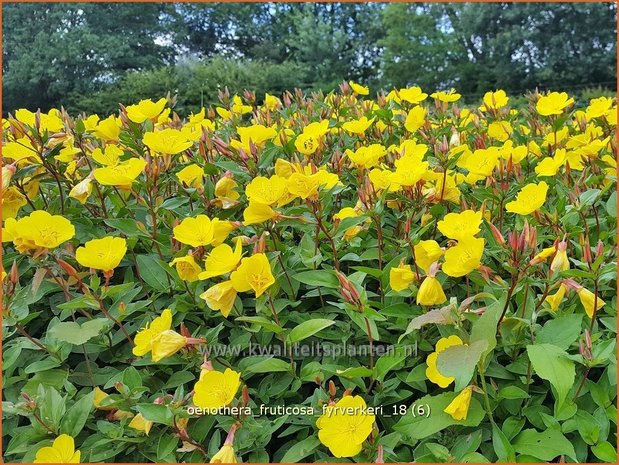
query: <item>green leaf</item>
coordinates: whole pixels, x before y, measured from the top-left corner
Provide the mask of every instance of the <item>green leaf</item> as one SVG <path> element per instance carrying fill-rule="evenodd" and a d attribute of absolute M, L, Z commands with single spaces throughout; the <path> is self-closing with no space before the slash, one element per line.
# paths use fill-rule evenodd
<path fill-rule="evenodd" d="M 335 324 L 335 321 L 327 319 L 313 319 L 304 322 L 292 329 L 288 335 L 288 341 L 293 344 L 307 338 L 332 325 Z"/>
<path fill-rule="evenodd" d="M 85 343 L 94 337 L 98 336 L 104 328 L 109 327 L 109 323 L 108 319 L 99 318 L 87 321 L 81 325 L 76 322 L 62 322 L 57 324 L 48 331 L 48 335 L 60 341 L 66 342 L 75 345 L 80 345 Z"/>
<path fill-rule="evenodd" d="M 262 327 L 267 330 L 277 334 L 283 332 L 283 328 L 274 322 L 264 317 L 260 316 L 245 316 L 241 317 L 237 317 L 235 321 L 240 321 L 252 323 L 256 324 Z"/>
<path fill-rule="evenodd" d="M 522 399 L 530 397 L 528 393 L 522 389 L 518 387 L 513 385 L 509 385 L 499 390 L 498 396 L 505 399 Z"/>
<path fill-rule="evenodd" d="M 505 303 L 505 299 L 501 299 L 488 306 L 482 315 L 473 325 L 471 332 L 470 345 L 478 341 L 486 341 L 487 344 L 480 358 L 483 365 L 487 356 L 492 352 L 496 346 L 496 331 L 498 322 Z"/>
<path fill-rule="evenodd" d="M 279 462 L 284 463 L 296 463 L 300 461 L 312 453 L 320 444 L 319 439 L 315 436 L 310 436 L 292 445 L 286 452 Z"/>
<path fill-rule="evenodd" d="M 617 218 L 617 193 L 618 192 L 614 191 L 609 198 L 606 204 L 606 210 L 609 215 L 613 218 Z"/>
<path fill-rule="evenodd" d="M 135 220 L 128 218 L 114 218 L 112 219 L 105 219 L 104 222 L 109 226 L 119 231 L 123 234 L 128 237 L 133 237 L 137 236 L 146 237 L 151 237 L 136 225 L 137 224 Z"/>
<path fill-rule="evenodd" d="M 615 449 L 612 444 L 607 441 L 604 441 L 600 443 L 591 447 L 592 451 L 597 458 L 606 463 L 617 463 L 617 453 Z"/>
<path fill-rule="evenodd" d="M 304 284 L 312 286 L 332 288 L 336 289 L 339 288 L 339 282 L 334 272 L 326 270 L 315 270 L 313 271 L 308 271 L 299 273 L 292 275 L 292 278 Z"/>
<path fill-rule="evenodd" d="M 93 390 L 84 396 L 73 404 L 68 410 L 61 421 L 60 432 L 75 437 L 81 432 L 93 407 L 93 402 L 95 391 Z"/>
<path fill-rule="evenodd" d="M 516 438 L 513 443 L 514 450 L 518 453 L 535 457 L 543 461 L 549 461 L 560 455 L 563 455 L 575 460 L 576 456 L 572 443 L 559 431 L 552 429 L 548 429 L 543 432 L 539 432 L 534 429 L 528 429 L 521 432 Z"/>
<path fill-rule="evenodd" d="M 348 368 L 344 370 L 337 370 L 335 374 L 346 379 L 350 379 L 358 377 L 371 377 L 374 373 L 372 370 L 366 367 L 351 367 L 353 368 Z"/>
<path fill-rule="evenodd" d="M 584 208 L 593 205 L 600 195 L 601 191 L 600 189 L 590 189 L 580 194 L 579 198 L 580 208 Z"/>
<path fill-rule="evenodd" d="M 165 405 L 156 404 L 148 403 L 141 403 L 136 405 L 136 408 L 140 414 L 147 420 L 163 424 L 170 426 L 172 425 L 173 414 L 169 407 Z"/>
<path fill-rule="evenodd" d="M 465 420 L 455 420 L 448 414 L 443 411 L 453 400 L 458 394 L 454 392 L 450 392 L 432 396 L 425 396 L 414 403 L 408 411 L 394 426 L 393 429 L 413 439 L 422 439 L 438 432 L 452 425 L 470 426 L 474 427 L 479 425 L 485 416 L 485 412 L 478 400 L 472 397 L 467 417 Z M 422 406 L 428 415 L 417 415 L 413 416 L 412 412 L 415 411 L 415 406 Z"/>
<path fill-rule="evenodd" d="M 158 443 L 157 450 L 157 459 L 162 460 L 166 458 L 175 451 L 178 443 L 178 437 L 171 434 L 163 434 L 160 438 Z"/>
<path fill-rule="evenodd" d="M 545 343 L 554 345 L 564 350 L 568 349 L 573 342 L 577 340 L 580 334 L 583 314 L 571 314 L 555 318 L 545 323 L 541 330 L 537 331 L 536 340 L 537 343 Z"/>
<path fill-rule="evenodd" d="M 569 391 L 574 384 L 575 372 L 574 362 L 570 360 L 564 350 L 554 345 L 548 344 L 527 345 L 527 352 L 532 365 L 533 369 L 538 376 L 550 382 L 556 391 L 558 404 L 560 407 L 566 398 Z"/>
<path fill-rule="evenodd" d="M 168 271 L 167 267 L 162 264 L 161 260 L 150 255 L 138 255 L 136 259 L 138 266 L 140 276 L 143 280 L 146 283 L 155 290 L 160 291 L 166 291 L 170 286 Z"/>
<path fill-rule="evenodd" d="M 397 347 L 394 351 L 384 354 L 378 359 L 374 368 L 376 375 L 376 379 L 381 382 L 390 370 L 391 371 L 402 366 L 403 362 L 407 357 L 409 355 L 407 349 L 403 347 Z"/>
<path fill-rule="evenodd" d="M 281 359 L 273 358 L 269 358 L 250 365 L 245 369 L 245 372 L 250 373 L 262 373 L 279 372 L 290 371 L 291 368 L 290 363 L 285 361 Z"/>
<path fill-rule="evenodd" d="M 515 462 L 515 451 L 506 435 L 505 435 L 497 425 L 493 423 L 492 426 L 492 443 L 499 462 L 507 461 L 508 462 Z"/>
<path fill-rule="evenodd" d="M 438 354 L 437 361 L 437 367 L 440 373 L 447 377 L 455 377 L 455 391 L 459 391 L 465 388 L 469 383 L 475 371 L 476 366 L 487 347 L 487 341 L 483 340 L 479 340 L 469 345 L 460 345 L 449 347 Z"/>

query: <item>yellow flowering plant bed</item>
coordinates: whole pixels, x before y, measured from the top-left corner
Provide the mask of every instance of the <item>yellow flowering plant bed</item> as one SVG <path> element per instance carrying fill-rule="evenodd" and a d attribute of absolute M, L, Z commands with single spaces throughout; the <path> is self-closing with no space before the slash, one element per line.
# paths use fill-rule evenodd
<path fill-rule="evenodd" d="M 185 116 L 174 111 L 174 97 L 129 104 L 110 116 L 19 110 L 2 121 L 3 454 L 7 461 L 49 463 L 92 462 L 498 462 L 615 462 L 616 434 L 616 101 L 603 97 L 580 103 L 562 92 L 526 94 L 524 104 L 513 108 L 505 91 L 489 91 L 478 106 L 463 105 L 457 91 L 426 93 L 415 87 L 375 93 L 358 83 L 343 83 L 337 93 L 305 95 L 299 91 L 259 99 L 249 90 L 241 96 L 221 92 L 219 104 Z"/>

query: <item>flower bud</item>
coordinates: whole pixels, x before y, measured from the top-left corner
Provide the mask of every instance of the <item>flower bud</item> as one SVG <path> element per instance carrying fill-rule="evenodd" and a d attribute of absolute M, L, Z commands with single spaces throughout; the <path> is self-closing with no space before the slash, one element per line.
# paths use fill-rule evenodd
<path fill-rule="evenodd" d="M 334 398 L 337 392 L 336 387 L 333 381 L 331 380 L 330 379 L 328 387 L 329 389 L 329 393 L 330 397 Z"/>

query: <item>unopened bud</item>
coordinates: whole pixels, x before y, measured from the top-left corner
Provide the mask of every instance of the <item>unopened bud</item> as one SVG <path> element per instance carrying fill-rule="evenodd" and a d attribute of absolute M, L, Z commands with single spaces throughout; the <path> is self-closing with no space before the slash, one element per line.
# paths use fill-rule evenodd
<path fill-rule="evenodd" d="M 242 394 L 242 401 L 244 406 L 246 406 L 248 405 L 250 401 L 250 397 L 248 388 L 245 384 L 243 387 Z"/>
<path fill-rule="evenodd" d="M 377 457 L 375 463 L 385 463 L 384 460 L 384 449 L 382 444 L 379 444 L 378 446 L 377 453 Z"/>
<path fill-rule="evenodd" d="M 10 276 L 10 280 L 15 286 L 18 282 L 19 278 L 19 270 L 16 261 L 14 259 L 11 269 Z"/>
<path fill-rule="evenodd" d="M 602 241 L 600 240 L 599 240 L 596 247 L 595 251 L 596 255 L 596 258 L 602 256 L 602 255 L 604 251 L 604 245 Z"/>
<path fill-rule="evenodd" d="M 500 245 L 504 245 L 506 243 L 505 239 L 500 231 L 493 223 L 489 223 L 489 226 L 492 234 L 495 239 Z"/>
<path fill-rule="evenodd" d="M 336 387 L 333 381 L 331 379 L 329 382 L 328 388 L 329 386 L 329 393 L 330 397 L 334 398 L 337 392 Z"/>

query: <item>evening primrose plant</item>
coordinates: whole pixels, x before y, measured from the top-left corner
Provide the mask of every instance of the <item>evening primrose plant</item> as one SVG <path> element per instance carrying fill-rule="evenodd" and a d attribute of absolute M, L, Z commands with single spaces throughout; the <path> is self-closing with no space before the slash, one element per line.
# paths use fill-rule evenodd
<path fill-rule="evenodd" d="M 114 115 L 71 115 L 61 108 L 45 112 L 21 109 L 2 120 L 2 167 L 3 453 L 7 460 L 39 463 L 136 462 L 608 462 L 616 462 L 616 129 L 616 99 L 601 97 L 584 103 L 564 92 L 528 93 L 518 106 L 503 89 L 489 90 L 477 104 L 466 106 L 455 89 L 432 91 L 415 87 L 378 91 L 356 82 L 343 82 L 337 92 L 305 94 L 299 90 L 278 95 L 220 92 L 218 104 L 187 115 L 176 113 L 174 97 L 128 102 Z"/>

